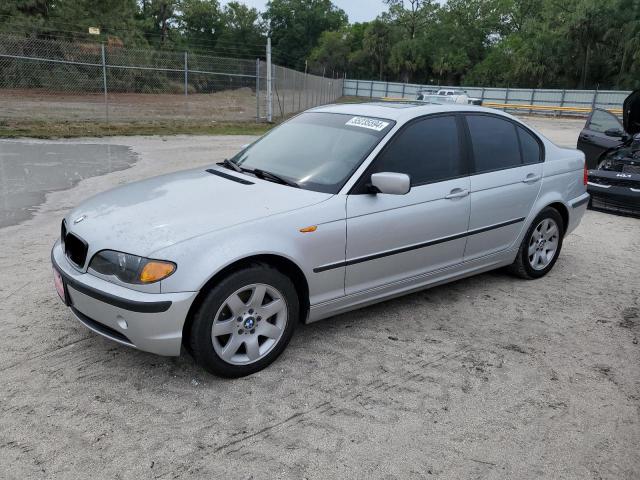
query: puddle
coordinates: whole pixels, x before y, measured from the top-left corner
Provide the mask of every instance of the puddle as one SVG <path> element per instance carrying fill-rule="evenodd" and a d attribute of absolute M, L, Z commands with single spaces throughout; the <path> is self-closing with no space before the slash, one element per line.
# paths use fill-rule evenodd
<path fill-rule="evenodd" d="M 44 202 L 46 193 L 53 191 L 69 189 L 83 179 L 129 168 L 136 160 L 136 156 L 129 147 L 120 145 L 100 144 L 46 143 L 31 143 L 15 141 L 0 141 L 0 228 L 18 224 L 30 218 L 39 205 Z"/>

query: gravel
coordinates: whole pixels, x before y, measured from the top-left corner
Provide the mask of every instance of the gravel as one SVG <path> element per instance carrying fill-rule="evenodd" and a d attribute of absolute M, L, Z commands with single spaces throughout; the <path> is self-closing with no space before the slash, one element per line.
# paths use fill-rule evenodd
<path fill-rule="evenodd" d="M 52 284 L 49 254 L 63 214 L 86 197 L 119 184 L 183 168 L 211 163 L 227 156 L 252 138 L 183 136 L 72 140 L 59 143 L 108 143 L 128 146 L 140 157 L 132 168 L 82 180 L 71 189 L 50 193 L 32 219 L 0 230 L 0 477 L 10 479 L 51 478 L 237 478 L 241 479 L 418 478 L 458 479 L 463 478 L 640 479 L 640 220 L 588 211 L 580 227 L 566 239 L 559 261 L 549 275 L 539 281 L 523 281 L 496 271 L 424 291 L 299 328 L 284 355 L 267 370 L 240 380 L 224 380 L 206 374 L 187 356 L 167 359 L 124 347 L 97 336 L 78 324 L 58 299 Z M 582 122 L 536 119 L 531 122 L 559 143 L 573 145 Z"/>

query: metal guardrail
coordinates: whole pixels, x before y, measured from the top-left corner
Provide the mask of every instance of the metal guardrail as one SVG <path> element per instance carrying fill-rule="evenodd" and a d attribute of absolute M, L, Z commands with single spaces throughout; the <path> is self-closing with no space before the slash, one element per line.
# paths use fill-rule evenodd
<path fill-rule="evenodd" d="M 555 105 L 538 105 L 516 104 L 511 104 L 487 102 L 482 105 L 491 108 L 525 110 L 530 110 L 546 112 L 579 113 L 589 114 L 594 109 L 591 107 L 567 107 Z M 623 111 L 622 108 L 606 108 L 606 110 L 616 115 L 622 115 Z"/>
<path fill-rule="evenodd" d="M 494 108 L 506 110 L 524 110 L 545 112 L 558 113 L 590 114 L 593 109 L 590 107 L 566 107 L 554 105 L 512 104 L 488 102 L 484 102 L 482 106 L 490 108 Z M 415 100 L 399 98 L 397 97 L 382 97 L 381 100 L 391 102 L 415 102 Z M 615 115 L 621 116 L 623 112 L 622 108 L 607 108 L 605 109 Z"/>
<path fill-rule="evenodd" d="M 609 110 L 616 114 L 620 115 L 623 102 L 630 92 L 626 91 L 600 90 L 540 89 L 475 87 L 413 84 L 370 80 L 351 80 L 347 79 L 344 83 L 343 95 L 371 98 L 393 98 L 405 100 L 416 100 L 418 92 L 429 89 L 464 89 L 470 97 L 476 97 L 481 99 L 484 105 L 494 104 L 496 108 L 502 108 L 541 114 L 557 114 L 579 116 L 586 116 L 592 109 L 597 108 Z"/>

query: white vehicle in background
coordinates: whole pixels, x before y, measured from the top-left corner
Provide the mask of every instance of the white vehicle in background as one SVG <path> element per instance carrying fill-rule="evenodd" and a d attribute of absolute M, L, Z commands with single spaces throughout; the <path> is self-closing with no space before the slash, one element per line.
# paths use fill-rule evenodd
<path fill-rule="evenodd" d="M 454 103 L 465 104 L 478 105 L 482 105 L 482 100 L 478 98 L 469 97 L 466 91 L 462 89 L 440 89 L 437 93 L 437 95 L 448 96 L 455 98 Z"/>
<path fill-rule="evenodd" d="M 482 105 L 482 100 L 478 98 L 469 97 L 466 91 L 462 89 L 426 89 L 418 91 L 417 100 L 435 103 L 451 103 L 475 105 Z"/>

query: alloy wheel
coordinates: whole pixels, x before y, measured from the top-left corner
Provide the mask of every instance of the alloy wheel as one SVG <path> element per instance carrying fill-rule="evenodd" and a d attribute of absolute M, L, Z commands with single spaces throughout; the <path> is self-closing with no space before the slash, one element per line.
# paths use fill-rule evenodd
<path fill-rule="evenodd" d="M 270 285 L 257 283 L 245 286 L 237 290 L 226 299 L 218 310 L 213 321 L 211 335 L 213 347 L 218 356 L 227 363 L 234 365 L 245 365 L 253 363 L 265 357 L 277 344 L 284 332 L 288 319 L 287 305 L 283 294 Z"/>
<path fill-rule="evenodd" d="M 556 222 L 551 218 L 545 218 L 536 226 L 531 235 L 528 248 L 528 257 L 531 267 L 536 270 L 544 270 L 553 260 L 558 250 L 560 230 Z"/>

